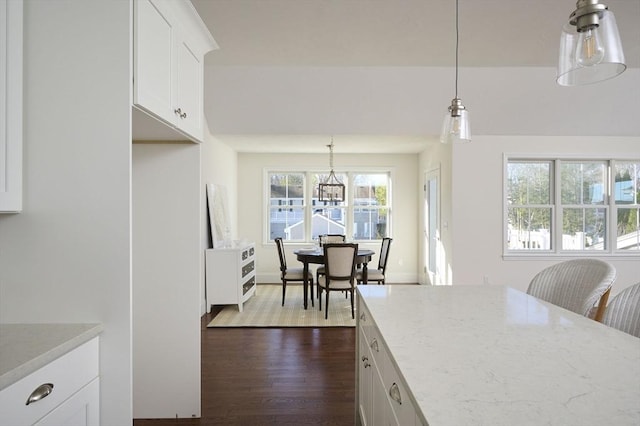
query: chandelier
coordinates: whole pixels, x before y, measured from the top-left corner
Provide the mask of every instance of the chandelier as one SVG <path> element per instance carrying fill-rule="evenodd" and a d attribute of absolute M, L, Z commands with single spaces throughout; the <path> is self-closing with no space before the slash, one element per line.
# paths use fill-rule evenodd
<path fill-rule="evenodd" d="M 327 147 L 329 148 L 330 156 L 330 172 L 328 177 L 325 182 L 319 183 L 318 194 L 319 201 L 327 201 L 333 203 L 341 202 L 345 201 L 345 185 L 339 181 L 334 172 L 333 167 L 333 137 L 331 137 L 331 143 Z"/>

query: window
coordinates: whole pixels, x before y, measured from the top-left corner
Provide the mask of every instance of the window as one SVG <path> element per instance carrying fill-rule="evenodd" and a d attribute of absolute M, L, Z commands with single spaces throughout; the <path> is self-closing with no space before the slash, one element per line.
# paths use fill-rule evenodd
<path fill-rule="evenodd" d="M 328 173 L 283 171 L 268 171 L 266 174 L 268 205 L 266 238 L 271 241 L 277 237 L 294 242 L 311 242 L 323 234 L 345 234 L 350 241 L 369 241 L 380 240 L 390 234 L 390 199 L 391 175 L 390 171 L 362 171 L 346 173 L 336 173 L 337 178 L 346 186 L 347 201 L 333 203 L 318 200 L 318 184 L 327 179 Z"/>
<path fill-rule="evenodd" d="M 562 254 L 586 252 L 629 254 L 640 251 L 640 226 L 639 219 L 640 187 L 640 161 L 552 159 L 530 159 L 508 158 L 506 162 L 505 179 L 505 253 L 537 253 Z"/>
<path fill-rule="evenodd" d="M 355 240 L 380 240 L 387 235 L 388 207 L 388 174 L 382 173 L 375 173 L 365 174 L 362 173 L 353 175 L 353 235 Z"/>
<path fill-rule="evenodd" d="M 304 240 L 304 228 L 298 225 L 303 224 L 304 218 L 304 199 L 305 177 L 305 173 L 271 173 L 268 180 L 269 190 L 269 221 L 270 239 L 272 240 L 278 237 L 288 240 Z"/>

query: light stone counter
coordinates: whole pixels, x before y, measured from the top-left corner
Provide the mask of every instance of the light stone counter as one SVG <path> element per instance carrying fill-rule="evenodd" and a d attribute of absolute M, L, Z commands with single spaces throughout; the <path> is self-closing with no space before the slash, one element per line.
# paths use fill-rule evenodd
<path fill-rule="evenodd" d="M 640 339 L 634 337 L 507 287 L 491 286 L 470 286 L 360 285 L 358 290 L 391 353 L 392 361 L 404 378 L 423 417 L 432 426 L 488 425 L 497 426 L 556 425 L 569 426 L 606 425 L 640 425 Z"/>
<path fill-rule="evenodd" d="M 88 341 L 102 332 L 103 328 L 101 324 L 0 324 L 0 391 L 73 349 Z"/>

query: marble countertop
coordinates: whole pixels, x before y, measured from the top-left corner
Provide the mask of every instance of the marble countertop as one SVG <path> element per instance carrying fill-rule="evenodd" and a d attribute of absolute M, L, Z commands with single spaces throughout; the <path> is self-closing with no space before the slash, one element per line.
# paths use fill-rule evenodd
<path fill-rule="evenodd" d="M 5 388 L 101 333 L 104 328 L 99 324 L 0 324 L 0 390 Z"/>
<path fill-rule="evenodd" d="M 519 290 L 497 286 L 460 286 L 370 285 L 358 287 L 358 292 L 373 318 L 391 354 L 392 360 L 405 380 L 424 419 L 432 426 L 487 425 L 560 425 L 564 426 L 605 425 L 640 425 L 640 339 L 529 296 Z"/>

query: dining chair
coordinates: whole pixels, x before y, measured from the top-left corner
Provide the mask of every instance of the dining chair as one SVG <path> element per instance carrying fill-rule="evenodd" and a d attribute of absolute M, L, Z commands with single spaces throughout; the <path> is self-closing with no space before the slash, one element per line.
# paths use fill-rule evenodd
<path fill-rule="evenodd" d="M 605 312 L 602 322 L 607 325 L 632 335 L 636 337 L 640 337 L 640 282 L 625 289 L 614 297 L 607 306 Z"/>
<path fill-rule="evenodd" d="M 393 239 L 388 237 L 382 239 L 381 248 L 378 265 L 377 269 L 367 269 L 367 282 L 375 281 L 379 284 L 385 284 L 386 276 L 386 270 L 390 246 Z M 356 279 L 359 284 L 363 282 L 364 278 L 363 268 L 358 268 L 356 271 Z"/>
<path fill-rule="evenodd" d="M 282 285 L 282 307 L 284 305 L 286 290 L 286 286 L 288 282 L 304 282 L 304 268 L 289 268 L 287 267 L 283 241 L 281 237 L 274 238 L 278 251 L 280 266 Z M 314 306 L 313 285 L 314 282 L 313 275 L 309 270 L 307 277 L 308 281 L 310 284 L 311 305 Z"/>
<path fill-rule="evenodd" d="M 317 283 L 319 290 L 319 309 L 322 310 L 322 291 L 326 291 L 326 296 L 325 319 L 328 319 L 329 301 L 329 293 L 332 291 L 349 291 L 351 298 L 351 304 L 352 318 L 355 318 L 354 307 L 355 274 L 355 270 L 358 248 L 358 244 L 348 243 L 342 244 L 325 244 L 323 247 L 325 267 L 325 273 Z"/>
<path fill-rule="evenodd" d="M 322 234 L 318 236 L 319 244 L 321 248 L 324 244 L 333 243 L 344 243 L 346 240 L 346 236 L 341 234 Z M 325 266 L 319 266 L 316 270 L 316 282 L 319 282 L 319 277 L 325 274 Z M 319 296 L 319 289 L 318 294 Z"/>
<path fill-rule="evenodd" d="M 544 269 L 534 276 L 527 290 L 528 294 L 581 315 L 600 321 L 604 313 L 610 289 L 616 277 L 616 269 L 610 264 L 602 260 L 585 258 L 583 259 L 574 259 L 558 263 Z"/>

